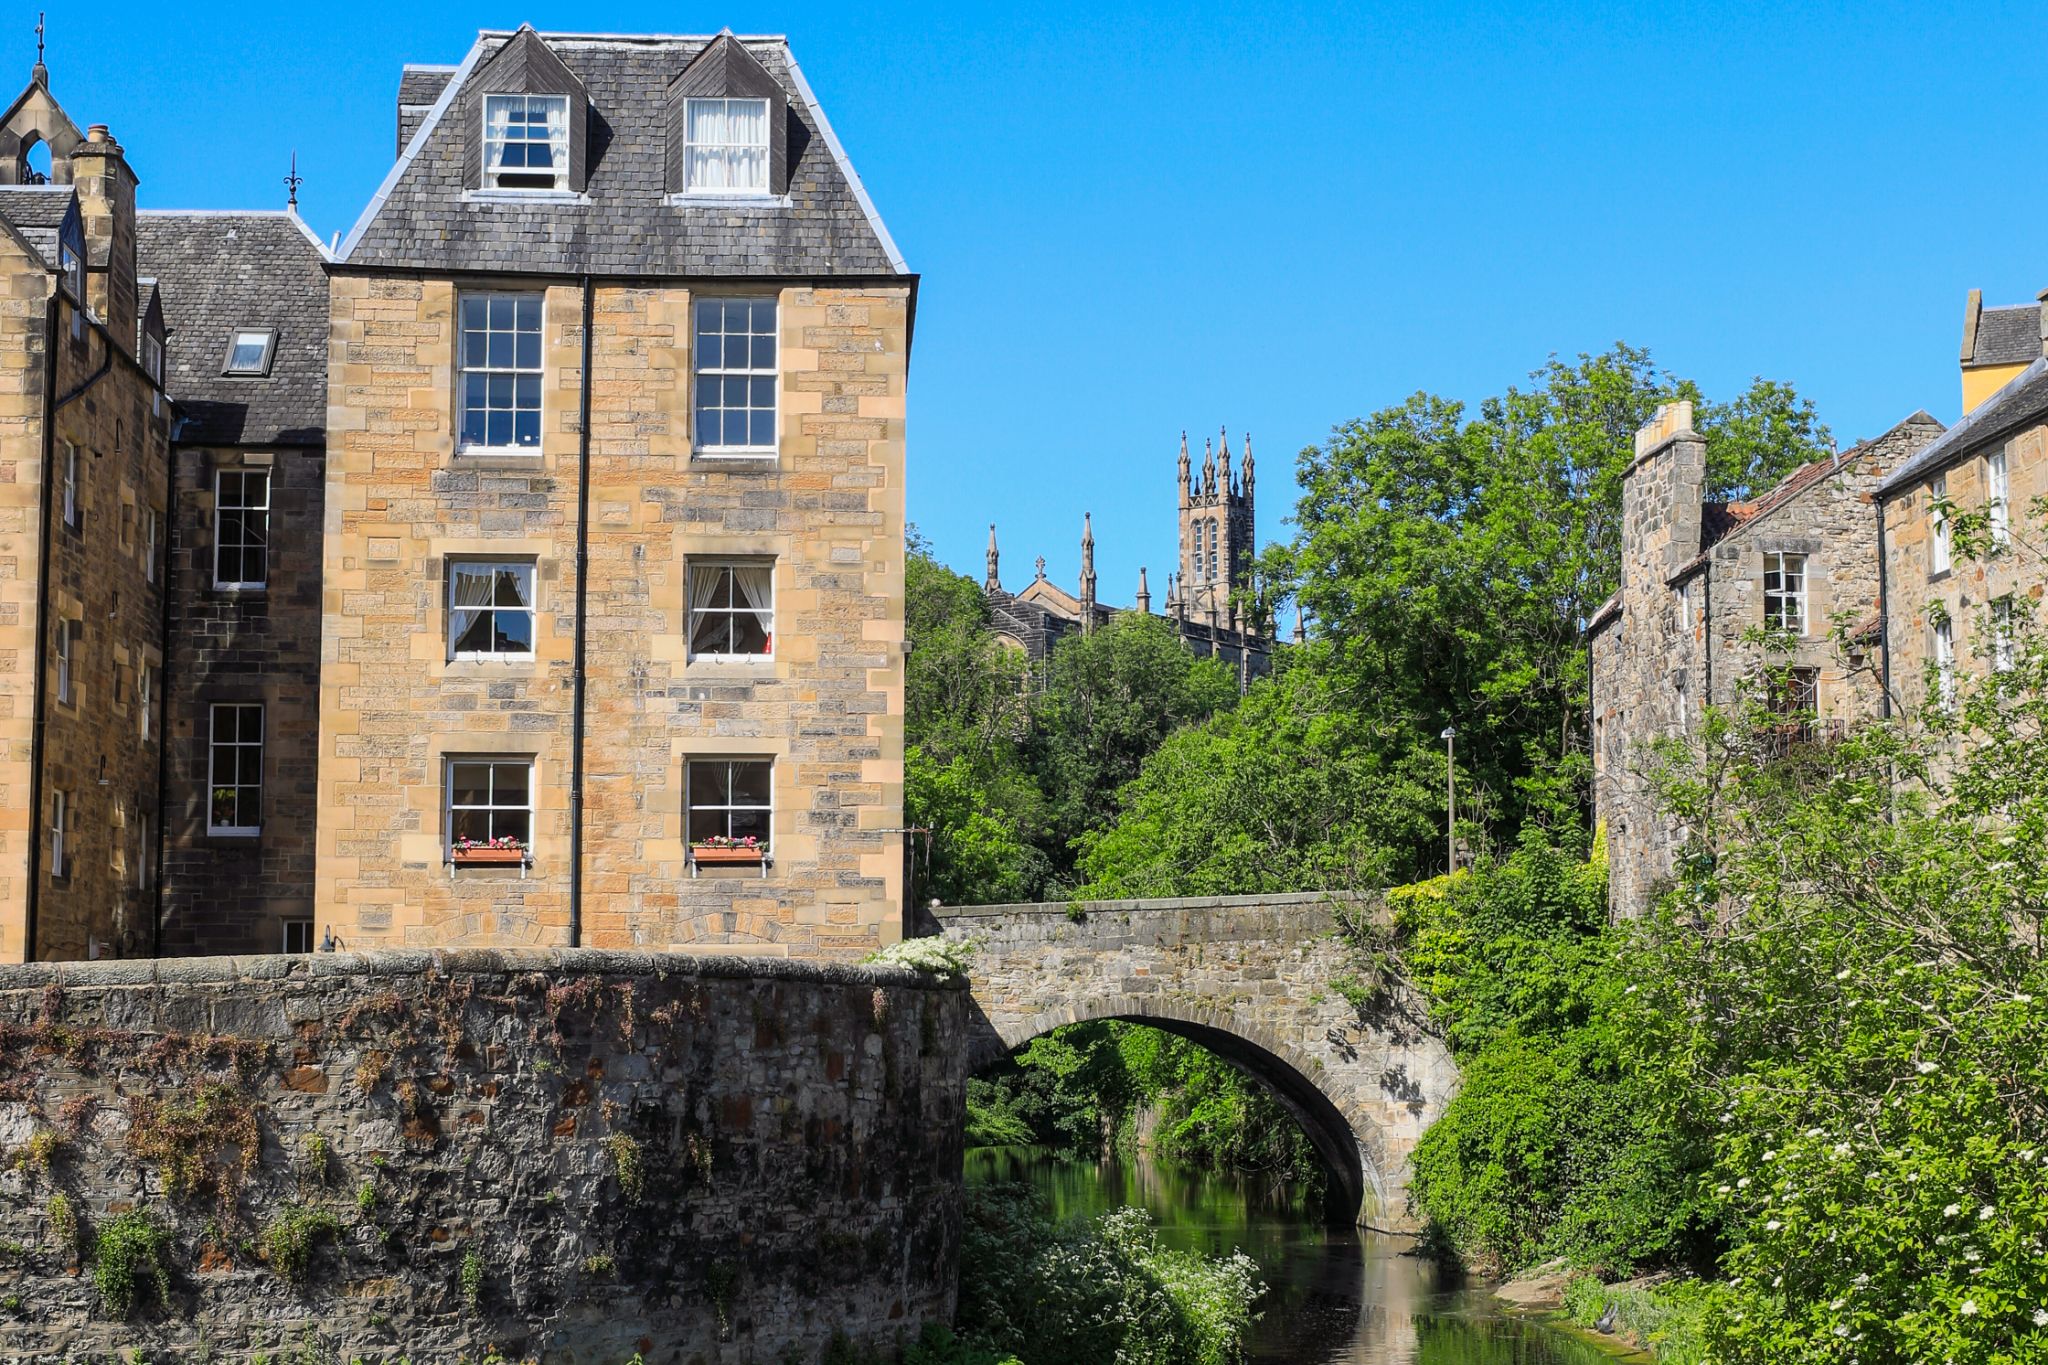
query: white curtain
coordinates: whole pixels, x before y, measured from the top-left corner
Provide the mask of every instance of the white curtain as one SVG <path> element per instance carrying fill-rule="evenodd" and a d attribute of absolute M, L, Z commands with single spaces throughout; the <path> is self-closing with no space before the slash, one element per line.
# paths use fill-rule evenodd
<path fill-rule="evenodd" d="M 760 191 L 767 189 L 768 106 L 765 100 L 692 99 L 686 107 L 686 184 L 690 189 Z"/>
<path fill-rule="evenodd" d="M 767 643 L 766 648 L 772 649 L 773 625 L 773 594 L 772 566 L 739 566 L 734 568 L 733 575 L 738 597 L 737 605 L 750 610 Z"/>
<path fill-rule="evenodd" d="M 486 136 L 487 160 L 490 169 L 496 169 L 503 159 L 505 144 L 510 128 L 514 99 L 506 97 L 486 98 Z"/>
<path fill-rule="evenodd" d="M 704 653 L 724 653 L 730 650 L 729 618 L 721 613 L 714 618 L 707 618 L 703 611 L 711 605 L 725 576 L 724 567 L 699 565 L 690 570 L 690 620 L 689 625 L 691 650 Z M 715 620 L 718 629 L 707 639 L 706 620 Z"/>
<path fill-rule="evenodd" d="M 451 595 L 452 637 L 458 650 L 463 649 L 469 632 L 492 602 L 497 569 L 494 565 L 458 565 L 453 568 Z"/>

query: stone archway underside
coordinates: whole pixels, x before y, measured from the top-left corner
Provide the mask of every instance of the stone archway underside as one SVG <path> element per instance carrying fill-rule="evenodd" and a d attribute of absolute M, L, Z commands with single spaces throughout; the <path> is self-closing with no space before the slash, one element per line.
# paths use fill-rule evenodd
<path fill-rule="evenodd" d="M 977 1036 L 969 1041 L 969 1064 L 980 1068 L 1055 1027 L 1102 1017 L 1149 1023 L 1193 1039 L 1262 1081 L 1298 1119 L 1334 1175 L 1339 1199 L 1363 1226 L 1414 1232 L 1407 1196 L 1410 1158 L 1416 1143 L 1456 1090 L 1456 1070 L 1442 1041 L 1423 1026 L 1421 1010 L 1399 1000 L 1368 1014 L 1357 1009 L 1332 984 L 1352 969 L 1336 939 L 1329 897 L 1314 895 L 948 908 L 936 912 L 942 933 L 977 943 L 973 974 Z"/>

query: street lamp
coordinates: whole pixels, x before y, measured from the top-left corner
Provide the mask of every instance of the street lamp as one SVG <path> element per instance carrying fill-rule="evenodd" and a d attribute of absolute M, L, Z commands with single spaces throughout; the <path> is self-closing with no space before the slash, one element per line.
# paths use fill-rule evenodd
<path fill-rule="evenodd" d="M 1447 873 L 1454 873 L 1456 869 L 1455 813 L 1455 782 L 1454 751 L 1456 732 L 1454 727 L 1447 725 L 1439 736 L 1446 742 L 1447 768 Z"/>

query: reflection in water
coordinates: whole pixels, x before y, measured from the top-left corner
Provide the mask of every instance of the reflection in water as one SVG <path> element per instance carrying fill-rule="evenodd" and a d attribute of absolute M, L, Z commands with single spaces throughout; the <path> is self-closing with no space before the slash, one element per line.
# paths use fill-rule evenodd
<path fill-rule="evenodd" d="M 1460 1287 L 1423 1259 L 1403 1254 L 1408 1240 L 1323 1224 L 1316 1209 L 1268 1178 L 1202 1172 L 1154 1160 L 1088 1162 L 1029 1148 L 980 1148 L 967 1152 L 968 1182 L 1024 1181 L 1042 1191 L 1060 1217 L 1091 1216 L 1128 1205 L 1149 1211 L 1169 1244 L 1214 1255 L 1240 1248 L 1257 1261 L 1268 1287 L 1251 1345 L 1251 1365 L 1609 1365 L 1612 1360 L 1588 1344 L 1502 1312 L 1484 1292 Z"/>

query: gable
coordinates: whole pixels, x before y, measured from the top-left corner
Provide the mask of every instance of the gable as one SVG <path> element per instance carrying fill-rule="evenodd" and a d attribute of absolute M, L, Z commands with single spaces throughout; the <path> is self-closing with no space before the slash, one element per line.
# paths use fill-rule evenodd
<path fill-rule="evenodd" d="M 688 101 L 693 98 L 736 98 L 765 99 L 768 104 L 769 138 L 769 194 L 785 194 L 789 180 L 789 126 L 786 91 L 759 61 L 727 30 L 711 41 L 669 84 L 663 125 L 666 134 L 665 185 L 668 194 L 683 193 Z"/>
<path fill-rule="evenodd" d="M 461 132 L 465 142 L 465 187 L 472 190 L 483 187 L 483 165 L 485 97 L 492 94 L 564 95 L 568 106 L 568 190 L 581 194 L 586 184 L 588 167 L 590 98 L 582 82 L 530 26 L 524 26 L 483 64 L 466 85 L 461 103 Z"/>

